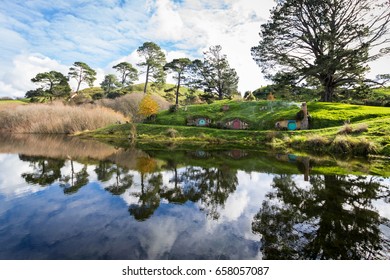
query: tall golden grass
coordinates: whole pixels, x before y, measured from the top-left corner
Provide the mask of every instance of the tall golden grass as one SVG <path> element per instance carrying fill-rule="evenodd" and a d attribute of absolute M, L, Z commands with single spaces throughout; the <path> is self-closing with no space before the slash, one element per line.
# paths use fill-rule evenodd
<path fill-rule="evenodd" d="M 82 106 L 80 107 L 63 105 L 62 103 L 55 103 L 53 104 L 35 104 L 20 106 L 7 110 L 0 110 L 0 131 L 5 131 L 15 133 L 59 134 L 70 134 L 81 131 L 92 130 L 115 123 L 129 120 L 121 114 L 108 108 L 96 106 Z"/>
<path fill-rule="evenodd" d="M 127 116 L 131 118 L 135 122 L 142 121 L 145 117 L 139 114 L 139 105 L 141 101 L 145 96 L 143 93 L 132 93 L 113 99 L 103 99 L 96 101 L 96 104 L 106 107 L 110 108 Z M 160 110 L 167 110 L 171 104 L 160 96 L 156 95 L 151 95 L 152 99 L 157 102 L 158 106 Z"/>

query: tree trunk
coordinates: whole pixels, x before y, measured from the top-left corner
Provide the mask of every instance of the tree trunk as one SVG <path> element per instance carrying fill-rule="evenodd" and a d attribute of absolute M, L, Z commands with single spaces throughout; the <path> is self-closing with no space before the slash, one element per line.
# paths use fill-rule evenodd
<path fill-rule="evenodd" d="M 80 92 L 79 91 L 79 90 L 81 83 L 81 79 L 78 83 L 77 90 L 76 88 L 76 93 Z"/>
<path fill-rule="evenodd" d="M 146 79 L 144 89 L 144 94 L 146 94 L 148 81 L 149 75 L 150 66 L 148 64 L 146 72 Z"/>
<path fill-rule="evenodd" d="M 332 102 L 334 91 L 333 76 L 329 75 L 326 78 L 321 81 L 324 91 L 321 101 L 326 102 Z"/>
<path fill-rule="evenodd" d="M 179 73 L 178 77 L 178 81 L 176 91 L 176 100 L 175 102 L 177 108 L 178 106 L 179 101 L 178 99 L 179 95 L 179 91 L 181 80 L 181 73 Z"/>

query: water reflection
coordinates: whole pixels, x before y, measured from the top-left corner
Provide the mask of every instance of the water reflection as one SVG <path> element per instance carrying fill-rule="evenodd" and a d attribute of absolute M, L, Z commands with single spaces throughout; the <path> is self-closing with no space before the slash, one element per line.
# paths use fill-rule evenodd
<path fill-rule="evenodd" d="M 324 160 L 292 155 L 266 155 L 250 151 L 231 150 L 225 151 L 179 150 L 173 151 L 149 150 L 143 151 L 130 147 L 123 149 L 75 138 L 1 135 L 0 140 L 0 259 L 260 259 L 390 259 L 389 247 L 390 189 L 387 177 L 347 175 L 369 169 L 370 165 L 359 163 L 358 168 L 344 175 L 335 175 L 334 170 L 342 174 L 344 166 Z"/>
<path fill-rule="evenodd" d="M 65 162 L 64 160 L 50 159 L 39 156 L 35 156 L 19 155 L 19 159 L 26 162 L 30 162 L 31 172 L 26 172 L 21 175 L 27 183 L 39 185 L 43 187 L 47 186 L 53 183 L 61 177 L 61 168 L 64 166 Z"/>
<path fill-rule="evenodd" d="M 387 259 L 390 255 L 390 239 L 382 234 L 380 230 L 380 225 L 389 221 L 380 216 L 373 205 L 374 201 L 388 196 L 389 186 L 383 185 L 381 181 L 373 177 L 359 176 L 339 176 L 335 175 L 315 176 L 310 177 L 310 186 L 305 188 L 296 184 L 293 177 L 288 175 L 277 175 L 273 180 L 273 190 L 266 195 L 268 199 L 264 201 L 260 210 L 255 217 L 252 225 L 253 231 L 261 234 L 262 245 L 261 249 L 264 259 Z"/>

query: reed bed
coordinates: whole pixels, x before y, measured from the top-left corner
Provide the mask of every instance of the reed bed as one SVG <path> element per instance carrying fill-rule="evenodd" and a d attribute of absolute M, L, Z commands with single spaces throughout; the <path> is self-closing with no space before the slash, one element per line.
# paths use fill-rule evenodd
<path fill-rule="evenodd" d="M 128 118 L 124 117 L 121 113 L 116 112 L 108 108 L 97 106 L 67 106 L 60 103 L 54 104 L 35 104 L 18 106 L 10 110 L 0 110 L 0 131 L 5 131 L 15 133 L 57 134 L 71 134 L 82 131 L 88 130 L 92 130 L 106 126 L 115 123 L 128 121 Z"/>

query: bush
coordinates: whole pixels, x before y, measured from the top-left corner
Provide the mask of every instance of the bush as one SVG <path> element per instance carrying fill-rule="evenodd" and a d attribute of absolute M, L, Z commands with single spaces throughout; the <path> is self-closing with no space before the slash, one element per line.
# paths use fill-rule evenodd
<path fill-rule="evenodd" d="M 345 123 L 338 132 L 338 134 L 351 134 L 353 132 L 353 128 L 349 123 Z"/>
<path fill-rule="evenodd" d="M 305 142 L 306 145 L 310 146 L 313 150 L 318 151 L 324 151 L 325 147 L 326 147 L 329 145 L 329 141 L 326 137 L 319 135 L 310 135 Z"/>
<path fill-rule="evenodd" d="M 353 130 L 354 133 L 358 133 L 367 132 L 368 130 L 368 125 L 364 123 L 360 123 L 362 124 L 358 124 Z"/>
<path fill-rule="evenodd" d="M 144 117 L 149 118 L 152 116 L 157 114 L 159 110 L 159 106 L 157 102 L 153 99 L 151 95 L 147 94 L 142 99 L 139 104 L 139 107 L 138 114 Z"/>
<path fill-rule="evenodd" d="M 376 153 L 378 150 L 378 148 L 375 143 L 374 143 L 370 141 L 365 138 L 362 138 L 357 141 L 354 147 L 353 151 L 355 155 L 360 155 L 365 156 L 371 153 Z"/>
<path fill-rule="evenodd" d="M 331 144 L 331 149 L 334 153 L 341 154 L 350 154 L 352 153 L 353 143 L 353 139 L 347 136 L 341 135 L 337 135 Z"/>
<path fill-rule="evenodd" d="M 365 156 L 378 150 L 376 144 L 370 141 L 365 138 L 353 138 L 349 136 L 339 135 L 337 135 L 331 144 L 331 151 L 337 154 L 351 154 L 359 156 Z"/>
<path fill-rule="evenodd" d="M 364 123 L 358 124 L 357 126 L 353 127 L 351 124 L 347 123 L 345 124 L 344 124 L 338 132 L 338 134 L 349 134 L 358 133 L 367 132 L 368 130 L 368 125 Z"/>
<path fill-rule="evenodd" d="M 166 130 L 165 134 L 167 137 L 174 138 L 178 137 L 179 133 L 178 131 L 172 128 L 170 128 Z"/>
<path fill-rule="evenodd" d="M 169 111 L 170 113 L 174 113 L 178 111 L 178 106 L 174 105 L 170 105 L 172 106 L 169 106 Z"/>

